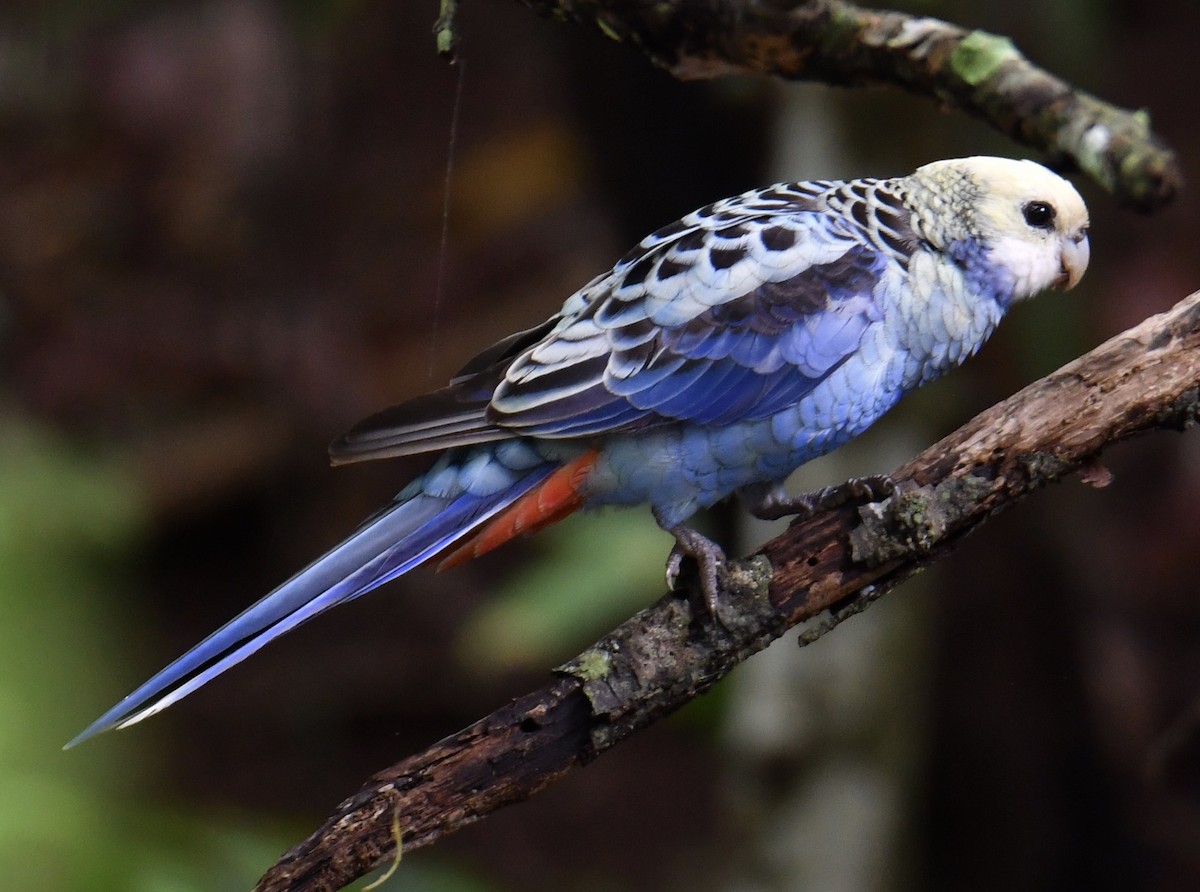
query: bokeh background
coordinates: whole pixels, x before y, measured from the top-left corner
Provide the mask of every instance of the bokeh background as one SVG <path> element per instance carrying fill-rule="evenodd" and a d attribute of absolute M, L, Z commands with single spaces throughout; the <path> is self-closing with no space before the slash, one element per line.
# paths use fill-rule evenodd
<path fill-rule="evenodd" d="M 496 337 L 536 323 L 648 231 L 712 199 L 779 179 L 899 174 L 936 157 L 1027 153 L 980 123 L 908 95 L 739 79 L 678 84 L 628 49 L 577 28 L 538 19 L 512 0 L 474 0 L 461 9 L 462 62 L 453 68 L 434 55 L 435 1 L 8 2 L 0 13 L 0 886 L 25 890 L 242 890 L 373 771 L 431 743 L 544 680 L 548 670 L 658 593 L 668 540 L 642 511 L 587 516 L 444 576 L 421 570 L 300 630 L 154 720 L 63 754 L 61 744 L 145 677 L 341 538 L 421 468 L 415 460 L 329 470 L 324 444 L 362 417 L 440 382 Z M 697 703 L 537 797 L 407 858 L 385 888 L 446 890 L 1195 890 L 1200 881 L 1200 434 L 1145 437 L 1105 456 L 1115 482 L 1101 491 L 1068 480 L 994 520 L 940 565 L 804 651 L 788 635 Z M 1200 222 L 1191 192 L 1156 217 L 1135 216 L 1083 181 L 1093 218 L 1093 268 L 1078 290 L 1024 305 L 966 368 L 913 397 L 855 447 L 803 470 L 799 488 L 888 469 L 998 399 L 1200 286 Z M 1002 4 L 962 0 L 899 5 L 1009 35 L 1034 60 L 1114 103 L 1148 109 L 1196 182 L 1200 135 L 1194 111 L 1200 6 L 1167 0 Z M 730 511 L 707 522 L 748 549 L 771 533 Z"/>

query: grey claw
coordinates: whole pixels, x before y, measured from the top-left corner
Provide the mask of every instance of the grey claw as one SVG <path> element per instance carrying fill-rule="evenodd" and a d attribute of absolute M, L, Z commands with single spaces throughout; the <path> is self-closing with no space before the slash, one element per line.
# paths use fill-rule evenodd
<path fill-rule="evenodd" d="M 852 478 L 841 484 L 826 487 L 793 497 L 786 496 L 780 488 L 770 490 L 760 496 L 750 509 L 753 514 L 762 519 L 772 520 L 790 516 L 794 518 L 793 523 L 806 519 L 821 511 L 831 510 L 852 502 L 859 503 L 879 501 L 894 494 L 897 485 L 886 475 L 875 475 L 868 477 Z"/>
<path fill-rule="evenodd" d="M 676 590 L 683 559 L 685 555 L 677 543 L 672 548 L 667 560 L 665 570 L 666 585 L 671 592 Z"/>
<path fill-rule="evenodd" d="M 666 578 L 669 589 L 675 590 L 684 557 L 691 557 L 697 562 L 700 586 L 709 614 L 719 622 L 717 607 L 719 598 L 719 572 L 725 562 L 724 552 L 718 545 L 697 531 L 681 524 L 674 527 L 663 527 L 677 539 L 666 563 Z"/>

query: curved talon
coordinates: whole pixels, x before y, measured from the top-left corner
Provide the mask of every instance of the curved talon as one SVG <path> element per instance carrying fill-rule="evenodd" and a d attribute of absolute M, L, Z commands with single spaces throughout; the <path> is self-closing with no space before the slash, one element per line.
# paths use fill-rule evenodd
<path fill-rule="evenodd" d="M 789 496 L 778 486 L 764 492 L 747 491 L 746 495 L 751 513 L 760 519 L 773 520 L 793 515 L 795 522 L 806 519 L 820 512 L 834 509 L 850 503 L 863 503 L 879 501 L 893 495 L 897 484 L 887 475 L 873 475 L 851 478 L 841 484 L 829 486 L 793 497 Z"/>
<path fill-rule="evenodd" d="M 850 478 L 843 486 L 847 491 L 843 504 L 848 501 L 869 502 L 880 501 L 891 496 L 896 492 L 897 486 L 894 480 L 886 474 Z"/>
<path fill-rule="evenodd" d="M 700 586 L 710 616 L 719 622 L 718 607 L 719 587 L 719 573 L 726 560 L 724 552 L 720 546 L 697 531 L 681 524 L 670 528 L 664 525 L 657 510 L 653 512 L 662 527 L 675 537 L 676 541 L 666 562 L 666 579 L 669 589 L 675 590 L 684 557 L 692 557 L 697 563 Z"/>
<path fill-rule="evenodd" d="M 665 568 L 665 575 L 667 587 L 671 591 L 675 591 L 677 584 L 680 571 L 685 554 L 676 542 L 672 548 L 667 560 Z"/>

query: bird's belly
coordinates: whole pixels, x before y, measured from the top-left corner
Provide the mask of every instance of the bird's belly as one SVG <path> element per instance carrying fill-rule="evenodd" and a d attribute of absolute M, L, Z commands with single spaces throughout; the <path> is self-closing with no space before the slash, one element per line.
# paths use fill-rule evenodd
<path fill-rule="evenodd" d="M 802 464 L 832 450 L 860 434 L 899 399 L 899 389 L 887 386 L 888 371 L 882 367 L 869 377 L 847 363 L 796 405 L 766 418 L 720 427 L 683 424 L 610 439 L 605 443 L 595 467 L 586 482 L 586 505 L 650 503 L 657 508 L 668 526 L 683 522 L 696 510 L 709 506 L 748 485 L 782 480 Z"/>

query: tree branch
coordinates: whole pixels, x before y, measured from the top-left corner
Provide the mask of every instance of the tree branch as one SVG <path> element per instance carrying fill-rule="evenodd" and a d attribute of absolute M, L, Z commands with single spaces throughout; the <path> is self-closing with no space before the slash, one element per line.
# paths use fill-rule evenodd
<path fill-rule="evenodd" d="M 1018 142 L 1045 153 L 1053 164 L 1078 168 L 1114 194 L 1120 203 L 1149 212 L 1170 202 L 1183 183 L 1174 153 L 1151 132 L 1148 113 L 1115 108 L 1032 64 L 1006 38 L 979 30 L 968 30 L 937 19 L 863 8 L 833 0 L 520 0 L 541 15 L 595 27 L 610 38 L 636 46 L 655 63 L 681 79 L 710 78 L 727 74 L 754 74 L 848 86 L 889 85 L 929 97 L 977 116 Z"/>
<path fill-rule="evenodd" d="M 825 625 L 802 636 L 804 645 L 947 552 L 989 516 L 1076 469 L 1093 467 L 1088 479 L 1104 482 L 1092 463 L 1106 446 L 1149 430 L 1184 430 L 1200 419 L 1200 291 L 1165 313 L 1148 319 L 985 412 L 893 473 L 901 491 L 883 503 L 834 511 L 801 522 L 734 567 L 724 582 L 719 625 L 695 609 L 686 598 L 670 595 L 642 611 L 561 668 L 546 686 L 515 700 L 466 729 L 374 776 L 312 835 L 288 852 L 260 881 L 257 890 L 336 890 L 394 857 L 393 819 L 402 831 L 405 851 L 429 844 L 507 804 L 524 799 L 705 691 L 736 665 L 798 623 L 829 611 Z"/>

